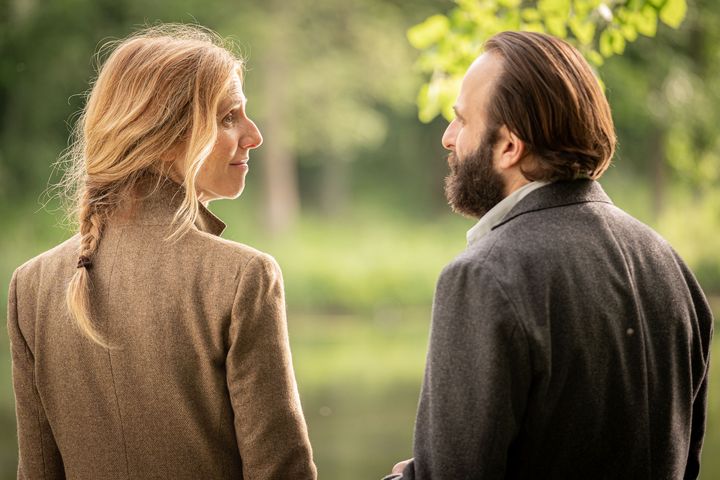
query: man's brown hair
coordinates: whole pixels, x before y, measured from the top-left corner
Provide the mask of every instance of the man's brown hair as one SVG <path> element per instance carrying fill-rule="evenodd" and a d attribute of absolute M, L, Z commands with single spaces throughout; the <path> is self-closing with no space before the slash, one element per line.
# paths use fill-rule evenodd
<path fill-rule="evenodd" d="M 496 34 L 485 43 L 485 51 L 502 57 L 503 70 L 495 84 L 488 111 L 490 125 L 499 126 L 504 125 L 524 142 L 528 152 L 537 158 L 537 168 L 530 170 L 523 169 L 523 174 L 530 180 L 569 180 L 585 176 L 596 179 L 608 168 L 615 150 L 616 140 L 610 108 L 601 87 L 591 68 L 579 52 L 566 42 L 545 34 L 509 31 Z"/>

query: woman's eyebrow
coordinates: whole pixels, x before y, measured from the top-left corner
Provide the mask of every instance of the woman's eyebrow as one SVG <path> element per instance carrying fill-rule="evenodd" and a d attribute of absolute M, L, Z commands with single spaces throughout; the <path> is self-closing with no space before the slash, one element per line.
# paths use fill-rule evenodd
<path fill-rule="evenodd" d="M 247 99 L 243 96 L 238 96 L 232 98 L 226 99 L 223 103 L 223 107 L 219 110 L 223 111 L 227 111 L 231 110 L 236 109 L 243 106 L 247 103 Z"/>

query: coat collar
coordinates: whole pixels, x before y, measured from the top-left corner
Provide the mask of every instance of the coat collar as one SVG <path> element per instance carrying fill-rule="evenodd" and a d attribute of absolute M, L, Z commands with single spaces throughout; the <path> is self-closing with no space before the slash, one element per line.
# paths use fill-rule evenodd
<path fill-rule="evenodd" d="M 529 194 L 521 201 L 505 216 L 503 220 L 494 226 L 493 230 L 526 213 L 563 206 L 582 203 L 596 202 L 612 204 L 611 200 L 597 181 L 586 179 L 555 182 L 538 189 Z"/>
<path fill-rule="evenodd" d="M 121 215 L 121 223 L 141 225 L 171 225 L 175 215 L 181 206 L 185 195 L 184 187 L 166 177 L 153 176 L 140 181 L 139 188 L 139 195 L 134 202 L 127 215 Z M 195 226 L 198 230 L 218 236 L 223 232 L 226 225 L 200 202 L 197 217 L 195 221 Z"/>

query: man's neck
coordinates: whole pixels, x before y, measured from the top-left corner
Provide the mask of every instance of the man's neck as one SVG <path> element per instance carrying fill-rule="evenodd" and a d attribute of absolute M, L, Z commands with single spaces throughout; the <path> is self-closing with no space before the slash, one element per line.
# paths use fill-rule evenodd
<path fill-rule="evenodd" d="M 530 183 L 530 182 L 522 173 L 518 171 L 517 173 L 509 176 L 511 178 L 506 178 L 504 193 L 505 197 L 509 196 L 511 194 L 520 188 Z"/>

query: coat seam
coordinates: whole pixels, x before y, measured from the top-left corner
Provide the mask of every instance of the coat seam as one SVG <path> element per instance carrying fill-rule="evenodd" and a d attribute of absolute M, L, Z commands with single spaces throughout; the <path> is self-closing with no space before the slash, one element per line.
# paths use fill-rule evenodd
<path fill-rule="evenodd" d="M 112 362 L 112 357 L 109 348 L 106 348 L 110 371 L 111 381 L 113 388 L 113 393 L 115 398 L 115 402 L 118 414 L 121 435 L 127 476 L 129 477 L 129 462 L 127 450 L 127 445 L 125 435 L 122 415 L 120 405 Z M 119 248 L 125 228 L 123 227 L 117 240 L 112 263 L 110 268 L 107 297 L 107 302 L 109 305 L 111 292 L 112 290 L 110 286 Z M 108 331 L 109 327 L 105 330 Z"/>
<path fill-rule="evenodd" d="M 644 338 L 647 334 L 646 328 L 647 324 L 645 315 L 643 311 L 637 304 L 639 297 L 638 289 L 635 280 L 632 276 L 632 271 L 625 252 L 613 231 L 608 224 L 605 218 L 601 217 L 601 220 L 606 227 L 609 235 L 617 246 L 624 265 L 628 273 L 628 280 L 632 293 L 633 299 L 635 302 L 635 310 L 638 317 L 638 328 L 640 328 Z M 643 358 L 645 362 L 645 372 L 647 372 L 649 361 L 647 350 L 647 345 L 643 344 Z M 651 474 L 649 478 L 652 478 L 652 469 L 653 465 L 652 458 L 652 451 L 648 448 L 647 452 L 649 459 L 648 465 Z M 647 389 L 646 388 L 645 393 L 646 412 L 651 411 L 651 407 Z M 648 437 L 652 436 L 650 422 L 648 422 Z"/>
<path fill-rule="evenodd" d="M 12 279 L 13 299 L 13 303 L 14 311 L 12 316 L 19 335 L 20 335 L 23 344 L 23 348 L 26 363 L 32 363 L 31 373 L 32 371 L 31 386 L 34 396 L 40 396 L 36 386 L 35 367 L 34 361 L 30 360 L 35 357 L 30 353 L 30 349 L 20 329 L 17 304 L 17 272 Z M 40 451 L 42 459 L 43 469 L 43 478 L 47 478 L 47 473 L 48 469 L 45 451 L 44 438 L 42 430 L 42 424 L 40 407 L 36 402 L 35 407 L 35 420 L 37 423 L 37 427 L 39 434 Z"/>
<path fill-rule="evenodd" d="M 20 329 L 20 322 L 18 318 L 17 297 L 17 276 L 20 269 L 19 267 L 13 276 L 10 284 L 14 298 L 8 298 L 8 300 L 13 302 L 14 312 L 8 312 L 11 316 L 21 340 L 26 363 L 32 363 L 31 374 L 32 377 L 30 385 L 34 395 L 39 397 L 39 393 L 37 389 L 35 378 L 35 365 L 34 357 L 30 352 L 30 348 L 27 343 L 27 340 Z M 45 443 L 42 430 L 42 421 L 40 413 L 40 406 L 36 402 L 35 407 L 35 419 L 40 439 L 40 456 L 42 457 L 43 471 L 43 478 L 47 478 L 47 462 L 45 452 Z"/>

